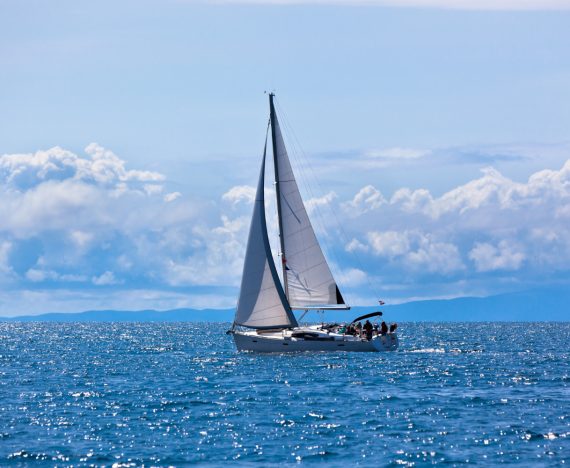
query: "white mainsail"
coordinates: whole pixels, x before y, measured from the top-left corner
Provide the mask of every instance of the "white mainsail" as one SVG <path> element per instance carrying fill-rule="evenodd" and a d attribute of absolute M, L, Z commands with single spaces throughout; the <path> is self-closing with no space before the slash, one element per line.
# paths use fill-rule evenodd
<path fill-rule="evenodd" d="M 280 229 L 282 253 L 284 272 L 285 291 L 291 308 L 295 309 L 316 308 L 349 308 L 345 304 L 318 242 L 305 208 L 292 169 L 276 115 L 271 94 L 270 99 L 273 145 L 280 220 Z"/>
<path fill-rule="evenodd" d="M 270 248 L 266 224 L 264 194 L 264 179 L 266 150 L 264 150 L 263 160 L 256 195 L 252 220 L 249 233 L 239 299 L 234 324 L 257 329 L 270 328 L 285 328 L 299 326 L 288 304 L 275 267 Z"/>

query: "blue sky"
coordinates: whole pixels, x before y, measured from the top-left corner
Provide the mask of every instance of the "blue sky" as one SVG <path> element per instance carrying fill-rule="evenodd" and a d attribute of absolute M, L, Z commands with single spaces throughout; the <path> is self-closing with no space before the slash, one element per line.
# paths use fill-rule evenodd
<path fill-rule="evenodd" d="M 251 207 L 251 187 L 255 185 L 268 110 L 263 90 L 276 90 L 283 119 L 290 123 L 288 138 L 294 163 L 309 164 L 306 198 L 311 200 L 317 228 L 351 303 L 365 305 L 379 296 L 395 303 L 415 298 L 479 295 L 568 283 L 570 261 L 570 87 L 570 2 L 499 0 L 492 2 L 429 0 L 348 2 L 198 1 L 46 2 L 25 0 L 0 2 L 0 315 L 108 308 L 230 307 L 235 304 Z"/>

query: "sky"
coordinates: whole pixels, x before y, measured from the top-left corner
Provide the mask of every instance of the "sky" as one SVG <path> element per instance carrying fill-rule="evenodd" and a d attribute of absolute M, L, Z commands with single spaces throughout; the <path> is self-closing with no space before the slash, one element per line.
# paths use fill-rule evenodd
<path fill-rule="evenodd" d="M 482 296 L 545 287 L 566 287 L 570 281 L 570 33 L 570 0 L 370 0 L 366 1 L 288 0 L 149 0 L 100 2 L 1 0 L 0 9 L 0 316 L 105 309 L 148 309 L 235 307 L 268 114 L 267 91 L 274 91 L 288 149 L 318 235 L 343 292 L 351 305 L 373 305 L 380 298 L 392 304 L 418 299 Z M 274 203 L 266 208 L 273 233 L 276 225 Z"/>

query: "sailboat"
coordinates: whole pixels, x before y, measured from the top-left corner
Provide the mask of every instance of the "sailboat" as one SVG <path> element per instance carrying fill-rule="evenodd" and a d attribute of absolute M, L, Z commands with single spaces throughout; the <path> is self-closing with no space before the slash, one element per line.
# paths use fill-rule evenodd
<path fill-rule="evenodd" d="M 300 193 L 289 159 L 274 107 L 274 93 L 269 93 L 270 115 L 246 251 L 239 298 L 232 329 L 227 332 L 233 336 L 238 351 L 275 352 L 312 351 L 391 351 L 397 349 L 399 341 L 394 328 L 366 336 L 354 331 L 353 325 L 363 319 L 382 315 L 382 311 L 355 318 L 349 325 L 342 328 L 336 324 L 325 324 L 301 326 L 293 311 L 300 310 L 306 313 L 313 310 L 350 310 L 343 297 L 328 265 L 313 229 Z M 272 255 L 266 223 L 264 186 L 269 126 L 271 130 L 271 139 L 274 167 L 283 285 L 280 280 Z"/>

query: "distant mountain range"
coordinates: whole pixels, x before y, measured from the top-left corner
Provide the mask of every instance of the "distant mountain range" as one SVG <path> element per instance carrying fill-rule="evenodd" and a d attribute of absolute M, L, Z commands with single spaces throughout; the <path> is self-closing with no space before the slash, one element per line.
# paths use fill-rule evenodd
<path fill-rule="evenodd" d="M 468 297 L 446 300 L 435 300 L 415 301 L 397 305 L 380 307 L 388 322 L 420 321 L 570 321 L 570 289 L 541 289 L 486 297 L 482 298 Z M 235 309 L 176 309 L 164 311 L 148 310 L 135 311 L 99 310 L 76 313 L 50 313 L 32 316 L 24 316 L 5 318 L 0 317 L 0 321 L 93 322 L 232 322 Z M 378 310 L 378 307 L 353 307 L 351 311 L 329 311 L 325 316 L 327 321 L 347 321 L 359 315 Z M 308 321 L 316 321 L 320 320 L 316 312 L 307 316 Z"/>

